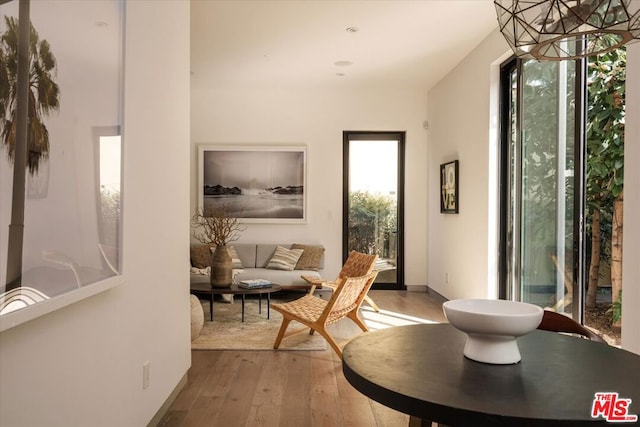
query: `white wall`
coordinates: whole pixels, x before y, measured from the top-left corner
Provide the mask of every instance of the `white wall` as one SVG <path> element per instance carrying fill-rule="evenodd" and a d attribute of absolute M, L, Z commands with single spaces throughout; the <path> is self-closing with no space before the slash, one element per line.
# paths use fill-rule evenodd
<path fill-rule="evenodd" d="M 192 116 L 192 158 L 191 191 L 192 213 L 196 206 L 197 145 L 202 143 L 263 145 L 276 144 L 307 144 L 307 193 L 308 223 L 299 225 L 247 224 L 247 230 L 241 234 L 240 242 L 321 243 L 326 247 L 326 276 L 335 278 L 341 266 L 342 207 L 342 132 L 346 130 L 387 131 L 406 131 L 406 260 L 405 280 L 407 285 L 425 286 L 426 280 L 426 133 L 422 126 L 426 116 L 426 95 L 399 89 L 361 88 L 338 87 L 327 89 L 299 88 L 295 89 L 275 88 L 271 90 L 214 87 L 196 74 L 192 79 L 191 104 Z"/>
<path fill-rule="evenodd" d="M 189 137 L 189 3 L 182 1 L 129 1 L 127 7 L 125 126 L 124 265 L 126 284 L 3 332 L 0 336 L 0 426 L 139 426 L 147 424 L 186 372 L 190 364 L 188 283 Z M 151 362 L 151 380 L 149 389 L 142 390 L 142 365 L 146 360 Z"/>
<path fill-rule="evenodd" d="M 622 343 L 624 348 L 634 352 L 640 354 L 640 312 L 637 308 L 640 304 L 640 251 L 640 188 L 640 168 L 635 164 L 640 157 L 640 77 L 640 43 L 628 45 L 627 56 L 626 113 L 625 134 L 625 170 L 624 183 L 625 189 L 624 198 L 623 273 L 623 308 Z"/>
<path fill-rule="evenodd" d="M 492 65 L 509 50 L 503 36 L 496 30 L 428 93 L 428 119 L 430 124 L 428 134 L 428 229 L 429 233 L 428 264 L 428 286 L 450 299 L 461 298 L 491 298 L 497 296 L 496 282 L 491 277 L 495 270 L 496 259 L 495 252 L 491 251 L 491 225 L 497 218 L 489 213 L 496 210 L 488 202 L 496 199 L 490 184 L 491 174 L 497 172 L 488 166 L 493 159 L 490 125 L 491 85 L 498 82 L 492 82 Z M 459 159 L 459 214 L 441 214 L 439 198 L 439 164 Z"/>

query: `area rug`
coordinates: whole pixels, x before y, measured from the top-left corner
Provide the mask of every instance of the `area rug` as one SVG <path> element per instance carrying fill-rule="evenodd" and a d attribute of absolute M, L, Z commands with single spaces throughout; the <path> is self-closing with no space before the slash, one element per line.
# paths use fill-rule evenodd
<path fill-rule="evenodd" d="M 214 302 L 214 312 L 213 321 L 209 321 L 209 301 L 201 301 L 205 315 L 205 321 L 200 334 L 192 343 L 192 350 L 273 350 L 273 345 L 282 320 L 282 315 L 274 310 L 270 310 L 270 320 L 267 319 L 266 306 L 266 297 L 262 302 L 262 313 L 258 313 L 258 300 L 248 299 L 245 304 L 245 321 L 241 322 L 241 301 L 237 298 L 233 304 Z M 284 338 L 278 350 L 323 350 L 328 347 L 326 341 L 318 334 L 312 335 L 304 332 Z M 298 322 L 292 322 L 288 330 L 302 327 Z"/>

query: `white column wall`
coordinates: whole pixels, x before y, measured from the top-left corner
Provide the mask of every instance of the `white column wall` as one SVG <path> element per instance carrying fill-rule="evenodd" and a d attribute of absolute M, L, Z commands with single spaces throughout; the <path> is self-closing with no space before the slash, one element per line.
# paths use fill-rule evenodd
<path fill-rule="evenodd" d="M 190 344 L 188 285 L 189 203 L 189 3 L 182 1 L 149 1 L 127 1 L 126 12 L 126 58 L 124 201 L 124 246 L 123 271 L 126 284 L 0 333 L 0 425 L 8 427 L 21 426 L 142 426 L 148 423 L 185 374 L 190 364 Z M 142 387 L 142 365 L 150 361 L 150 385 L 145 391 Z"/>
<path fill-rule="evenodd" d="M 622 347 L 640 355 L 640 312 L 638 308 L 640 301 L 640 247 L 640 170 L 637 166 L 637 162 L 640 157 L 640 43 L 628 45 L 627 56 L 626 109 L 625 138 L 624 204 L 623 265 Z"/>
<path fill-rule="evenodd" d="M 495 230 L 497 219 L 496 201 L 497 187 L 489 184 L 495 183 L 497 159 L 496 134 L 495 109 L 490 108 L 498 89 L 498 83 L 495 79 L 495 62 L 508 51 L 508 46 L 500 33 L 496 30 L 428 93 L 428 119 L 430 124 L 428 134 L 428 229 L 429 235 L 428 262 L 428 286 L 449 299 L 464 298 L 492 298 L 497 296 Z M 459 159 L 459 214 L 440 214 L 439 164 Z"/>

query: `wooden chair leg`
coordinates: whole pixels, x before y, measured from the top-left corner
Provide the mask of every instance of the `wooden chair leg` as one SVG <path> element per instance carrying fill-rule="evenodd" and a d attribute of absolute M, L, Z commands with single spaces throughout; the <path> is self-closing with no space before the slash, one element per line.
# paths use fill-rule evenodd
<path fill-rule="evenodd" d="M 342 358 L 342 351 L 340 347 L 336 341 L 334 339 L 326 330 L 322 329 L 318 329 L 318 331 L 326 340 L 339 357 L 341 360 Z"/>
<path fill-rule="evenodd" d="M 290 318 L 284 317 L 273 347 L 274 349 L 278 349 L 281 342 L 291 320 Z"/>
<path fill-rule="evenodd" d="M 365 301 L 373 308 L 375 312 L 380 312 L 380 309 L 374 301 L 367 295 L 364 297 L 364 301 Z"/>
<path fill-rule="evenodd" d="M 350 319 L 364 332 L 368 332 L 369 330 L 367 326 L 358 315 L 357 311 L 352 311 L 346 316 Z"/>

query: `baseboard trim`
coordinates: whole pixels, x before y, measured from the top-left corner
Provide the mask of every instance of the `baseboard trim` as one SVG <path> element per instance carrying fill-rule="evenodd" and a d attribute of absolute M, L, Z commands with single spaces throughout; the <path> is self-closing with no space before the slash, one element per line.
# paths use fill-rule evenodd
<path fill-rule="evenodd" d="M 147 427 L 154 427 L 158 426 L 179 394 L 187 383 L 188 378 L 188 374 L 186 372 L 174 389 L 170 394 L 163 404 L 151 420 L 147 425 Z"/>
<path fill-rule="evenodd" d="M 426 288 L 426 292 L 434 294 L 443 300 L 443 302 L 446 301 L 448 301 L 448 299 L 438 292 L 431 288 L 427 286 Z"/>

